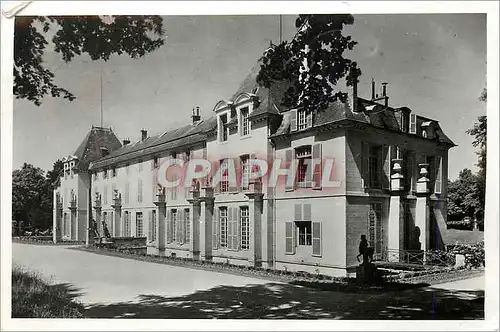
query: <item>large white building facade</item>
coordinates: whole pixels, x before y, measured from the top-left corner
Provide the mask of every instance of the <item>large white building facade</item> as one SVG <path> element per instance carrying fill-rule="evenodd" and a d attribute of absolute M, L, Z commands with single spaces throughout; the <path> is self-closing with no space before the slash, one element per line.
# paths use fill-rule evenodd
<path fill-rule="evenodd" d="M 211 118 L 201 119 L 198 108 L 193 109 L 190 123 L 180 128 L 151 136 L 143 129 L 137 142 L 120 141 L 110 129 L 94 127 L 74 154 L 65 159 L 65 170 L 60 186 L 54 193 L 54 240 L 89 240 L 89 228 L 95 219 L 101 235 L 104 221 L 113 237 L 146 237 L 147 254 L 180 257 L 341 276 L 346 275 L 358 264 L 356 258 L 360 236 L 365 234 L 378 260 L 402 260 L 406 252 L 426 252 L 444 247 L 440 232 L 445 231 L 448 157 L 448 150 L 455 145 L 442 131 L 437 121 L 419 116 L 407 107 L 396 108 L 389 106 L 385 85 L 381 97 L 373 95 L 368 99 L 358 97 L 355 88 L 346 102 L 334 102 L 328 109 L 310 113 L 282 106 L 280 89 L 259 87 L 256 83 L 257 65 L 230 99 L 216 102 Z M 171 159 L 192 160 L 209 160 L 217 171 L 185 187 L 165 188 L 161 177 L 165 177 L 162 165 Z M 270 173 L 278 160 L 282 175 L 276 180 L 267 176 L 257 179 L 251 177 L 253 159 L 266 160 Z M 231 165 L 235 165 L 237 183 L 230 181 L 228 174 Z M 213 187 L 214 177 L 220 181 Z M 314 161 L 316 167 L 307 167 Z"/>

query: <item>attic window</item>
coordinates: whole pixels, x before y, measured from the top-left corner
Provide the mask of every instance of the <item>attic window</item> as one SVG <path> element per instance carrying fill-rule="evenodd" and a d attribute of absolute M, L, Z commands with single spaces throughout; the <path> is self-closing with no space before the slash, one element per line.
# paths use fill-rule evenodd
<path fill-rule="evenodd" d="M 428 130 L 424 129 L 422 131 L 422 137 L 427 138 L 427 131 Z"/>
<path fill-rule="evenodd" d="M 116 168 L 112 168 L 112 177 L 116 177 L 117 172 L 116 174 Z"/>

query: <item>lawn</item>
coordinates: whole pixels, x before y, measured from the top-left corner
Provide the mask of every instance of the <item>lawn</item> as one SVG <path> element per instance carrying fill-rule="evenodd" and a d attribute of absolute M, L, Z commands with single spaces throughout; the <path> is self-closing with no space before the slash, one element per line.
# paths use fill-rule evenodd
<path fill-rule="evenodd" d="M 82 304 L 75 300 L 76 295 L 74 289 L 67 284 L 61 284 L 51 285 L 39 275 L 34 272 L 28 271 L 18 266 L 14 266 L 12 272 L 12 318 L 79 318 L 83 317 L 84 308 Z"/>

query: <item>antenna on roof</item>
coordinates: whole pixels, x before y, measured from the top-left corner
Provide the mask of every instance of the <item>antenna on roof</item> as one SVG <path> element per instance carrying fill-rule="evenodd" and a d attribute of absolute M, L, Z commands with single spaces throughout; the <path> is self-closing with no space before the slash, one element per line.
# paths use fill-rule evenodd
<path fill-rule="evenodd" d="M 100 123 L 101 129 L 103 126 L 103 116 L 102 93 L 102 69 L 101 67 L 100 76 Z"/>

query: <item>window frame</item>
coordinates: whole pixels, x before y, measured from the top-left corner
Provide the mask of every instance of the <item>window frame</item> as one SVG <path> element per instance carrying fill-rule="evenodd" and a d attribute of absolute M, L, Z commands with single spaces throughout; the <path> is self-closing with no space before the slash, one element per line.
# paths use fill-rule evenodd
<path fill-rule="evenodd" d="M 249 250 L 250 248 L 250 218 L 249 207 L 247 206 L 241 206 L 239 215 L 240 221 L 240 246 L 241 250 Z"/>
<path fill-rule="evenodd" d="M 220 193 L 228 193 L 229 191 L 229 173 L 228 175 L 229 169 L 228 160 L 227 158 L 225 159 L 221 159 L 220 164 L 220 176 L 219 187 Z"/>
<path fill-rule="evenodd" d="M 219 142 L 227 142 L 228 140 L 229 134 L 227 126 L 227 124 L 229 121 L 228 117 L 228 113 L 224 113 L 219 116 Z"/>
<path fill-rule="evenodd" d="M 144 235 L 144 222 L 143 215 L 142 211 L 138 211 L 137 213 L 136 211 L 136 237 L 143 237 Z"/>
<path fill-rule="evenodd" d="M 240 136 L 242 137 L 246 137 L 251 135 L 251 125 L 249 117 L 250 115 L 250 108 L 247 106 L 239 109 L 240 113 L 240 118 L 241 124 L 240 129 L 241 127 Z"/>
<path fill-rule="evenodd" d="M 308 181 L 308 173 L 311 173 L 312 163 L 312 145 L 303 145 L 294 149 L 294 157 L 297 161 L 296 184 L 297 188 L 312 188 L 312 176 Z M 307 151 L 300 154 L 301 149 L 302 150 Z M 309 162 L 304 161 L 309 159 Z M 304 177 L 302 179 L 301 173 Z"/>
<path fill-rule="evenodd" d="M 297 246 L 304 247 L 312 247 L 312 221 L 308 221 L 302 220 L 304 221 L 295 221 L 295 223 L 297 234 Z M 304 231 L 301 233 L 302 228 Z M 303 240 L 302 242 L 301 244 L 301 239 Z"/>
<path fill-rule="evenodd" d="M 220 207 L 219 210 L 219 247 L 222 248 L 228 248 L 228 208 L 226 207 Z"/>

